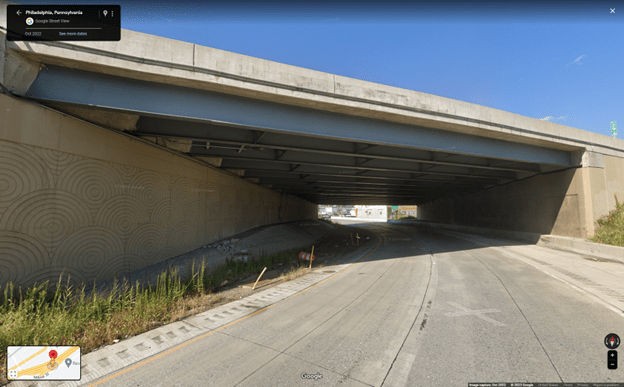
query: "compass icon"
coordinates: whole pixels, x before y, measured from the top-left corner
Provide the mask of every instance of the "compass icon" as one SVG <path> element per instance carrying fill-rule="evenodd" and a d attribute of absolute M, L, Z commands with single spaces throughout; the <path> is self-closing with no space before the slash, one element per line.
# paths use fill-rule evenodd
<path fill-rule="evenodd" d="M 610 333 L 605 337 L 604 342 L 606 347 L 610 349 L 614 349 L 618 347 L 620 344 L 620 339 L 618 335 L 613 333 Z"/>

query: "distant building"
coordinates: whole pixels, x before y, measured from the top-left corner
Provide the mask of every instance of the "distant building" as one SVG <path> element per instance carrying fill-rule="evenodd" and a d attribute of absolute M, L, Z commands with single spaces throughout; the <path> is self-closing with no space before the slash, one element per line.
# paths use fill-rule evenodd
<path fill-rule="evenodd" d="M 399 206 L 398 211 L 399 214 L 402 215 L 408 216 L 412 216 L 416 217 L 417 215 L 417 206 Z"/>
<path fill-rule="evenodd" d="M 318 216 L 321 217 L 329 217 L 333 215 L 333 209 L 331 205 L 319 205 L 318 208 Z"/>
<path fill-rule="evenodd" d="M 354 206 L 356 213 L 356 218 L 371 219 L 387 219 L 387 206 Z"/>

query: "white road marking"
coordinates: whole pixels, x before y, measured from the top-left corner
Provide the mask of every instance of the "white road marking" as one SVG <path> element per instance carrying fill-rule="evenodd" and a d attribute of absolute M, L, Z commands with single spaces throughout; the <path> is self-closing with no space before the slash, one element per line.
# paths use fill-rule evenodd
<path fill-rule="evenodd" d="M 423 288 L 417 293 L 425 292 L 422 302 L 423 307 L 416 318 L 416 319 L 413 327 L 408 334 L 402 347 L 391 367 L 387 376 L 381 387 L 389 386 L 394 387 L 404 387 L 408 385 L 409 380 L 409 376 L 413 367 L 419 350 L 422 343 L 423 330 L 427 320 L 429 319 L 433 303 L 436 295 L 438 280 L 438 270 L 436 265 L 436 259 L 434 255 L 430 253 L 430 259 L 433 264 L 431 268 L 431 280 L 429 288 Z M 422 285 L 426 286 L 424 281 Z"/>
<path fill-rule="evenodd" d="M 493 313 L 500 312 L 499 310 L 495 309 L 475 310 L 471 310 L 467 308 L 457 304 L 453 302 L 449 302 L 447 303 L 457 308 L 462 310 L 462 312 L 453 312 L 445 313 L 446 316 L 452 317 L 469 315 L 473 315 L 484 320 L 492 323 L 499 326 L 504 326 L 505 324 L 499 322 L 488 317 L 481 315 L 487 313 Z"/>

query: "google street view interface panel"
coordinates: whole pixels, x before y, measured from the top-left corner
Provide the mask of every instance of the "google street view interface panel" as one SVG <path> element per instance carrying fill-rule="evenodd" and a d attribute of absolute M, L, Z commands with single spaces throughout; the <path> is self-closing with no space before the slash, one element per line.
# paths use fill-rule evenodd
<path fill-rule="evenodd" d="M 422 227 L 420 204 L 466 195 L 524 178 L 561 171 L 511 153 L 532 152 L 546 142 L 507 148 L 514 128 L 496 127 L 503 137 L 485 139 L 479 132 L 489 124 L 456 117 L 482 107 L 533 118 L 536 126 L 554 124 L 607 135 L 616 142 L 618 114 L 623 116 L 624 8 L 619 1 L 448 1 L 208 1 L 28 2 L 0 0 L 6 11 L 3 71 L 29 78 L 17 69 L 37 64 L 30 85 L 19 91 L 17 75 L 0 88 L 8 104 L 41 108 L 51 128 L 62 116 L 123 145 L 130 139 L 154 170 L 120 166 L 119 192 L 140 192 L 127 202 L 148 208 L 141 222 L 120 212 L 119 224 L 95 239 L 118 241 L 127 264 L 121 271 L 135 280 L 166 260 L 194 253 L 199 260 L 218 254 L 223 265 L 176 282 L 178 271 L 155 285 L 131 283 L 101 296 L 91 287 L 59 287 L 68 293 L 4 293 L 0 330 L 5 382 L 65 385 L 236 386 L 624 386 L 619 343 L 624 331 L 623 260 L 594 258 L 527 244 Z M 159 219 L 153 192 L 134 176 L 153 174 L 173 158 L 165 202 L 186 188 L 176 178 L 205 173 L 229 180 L 188 190 L 214 201 L 197 207 L 182 201 Z M 93 221 L 116 216 L 98 196 L 115 160 L 100 161 L 98 147 L 110 146 L 104 139 L 93 146 L 92 181 L 83 180 L 86 208 Z M 292 247 L 274 250 L 296 258 L 261 260 L 238 234 L 255 228 L 292 221 L 281 237 Z M 39 160 L 54 160 L 48 188 L 63 189 L 61 164 L 86 159 L 82 150 L 63 159 L 56 150 L 23 146 Z M 58 226 L 41 224 L 41 240 L 27 243 L 51 244 L 50 262 L 61 262 L 60 252 L 70 238 Z M 17 231 L 9 229 L 11 204 L 0 208 L 0 271 Z M 151 261 L 132 244 L 134 227 L 145 227 Z M 314 217 L 285 217 L 283 207 L 314 203 Z M 115 249 L 111 241 L 97 246 L 89 241 L 74 253 L 86 257 Z M 80 269 L 54 265 L 59 271 L 86 278 L 96 264 L 86 258 Z M 189 231 L 175 235 L 159 231 L 179 217 Z M 18 321 L 32 321 L 20 331 L 59 331 L 45 336 L 21 334 L 10 327 Z M 241 183 L 249 197 L 244 207 L 228 185 Z M 10 187 L 9 169 L 0 166 L 0 194 Z M 412 205 L 413 216 L 399 221 L 399 204 Z M 317 235 L 303 248 L 291 242 L 302 235 Z M 543 188 L 544 197 L 581 200 Z M 261 250 L 274 251 L 268 237 L 257 238 Z M 440 128 L 426 127 L 425 120 L 449 119 Z M 178 249 L 170 247 L 189 236 L 200 238 Z M 100 225 L 82 223 L 84 239 Z M 431 114 L 433 101 L 454 106 Z M 380 222 L 373 222 L 370 204 L 379 205 Z M 205 214 L 212 220 L 197 225 L 188 219 Z M 1 137 L 0 154 L 13 149 Z M 181 165 L 209 172 L 183 172 Z M 60 314 L 41 319 L 56 307 Z M 573 149 L 562 144 L 554 153 Z M 266 211 L 266 218 L 251 213 Z"/>

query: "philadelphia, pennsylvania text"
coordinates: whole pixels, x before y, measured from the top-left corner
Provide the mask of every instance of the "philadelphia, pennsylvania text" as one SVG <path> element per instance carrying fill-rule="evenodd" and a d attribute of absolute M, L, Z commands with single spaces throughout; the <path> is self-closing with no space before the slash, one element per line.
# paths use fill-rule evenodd
<path fill-rule="evenodd" d="M 56 10 L 52 11 L 48 10 L 37 10 L 35 11 L 31 10 L 27 10 L 24 12 L 28 15 L 83 15 L 83 12 L 79 10 L 75 11 L 62 11 Z"/>

